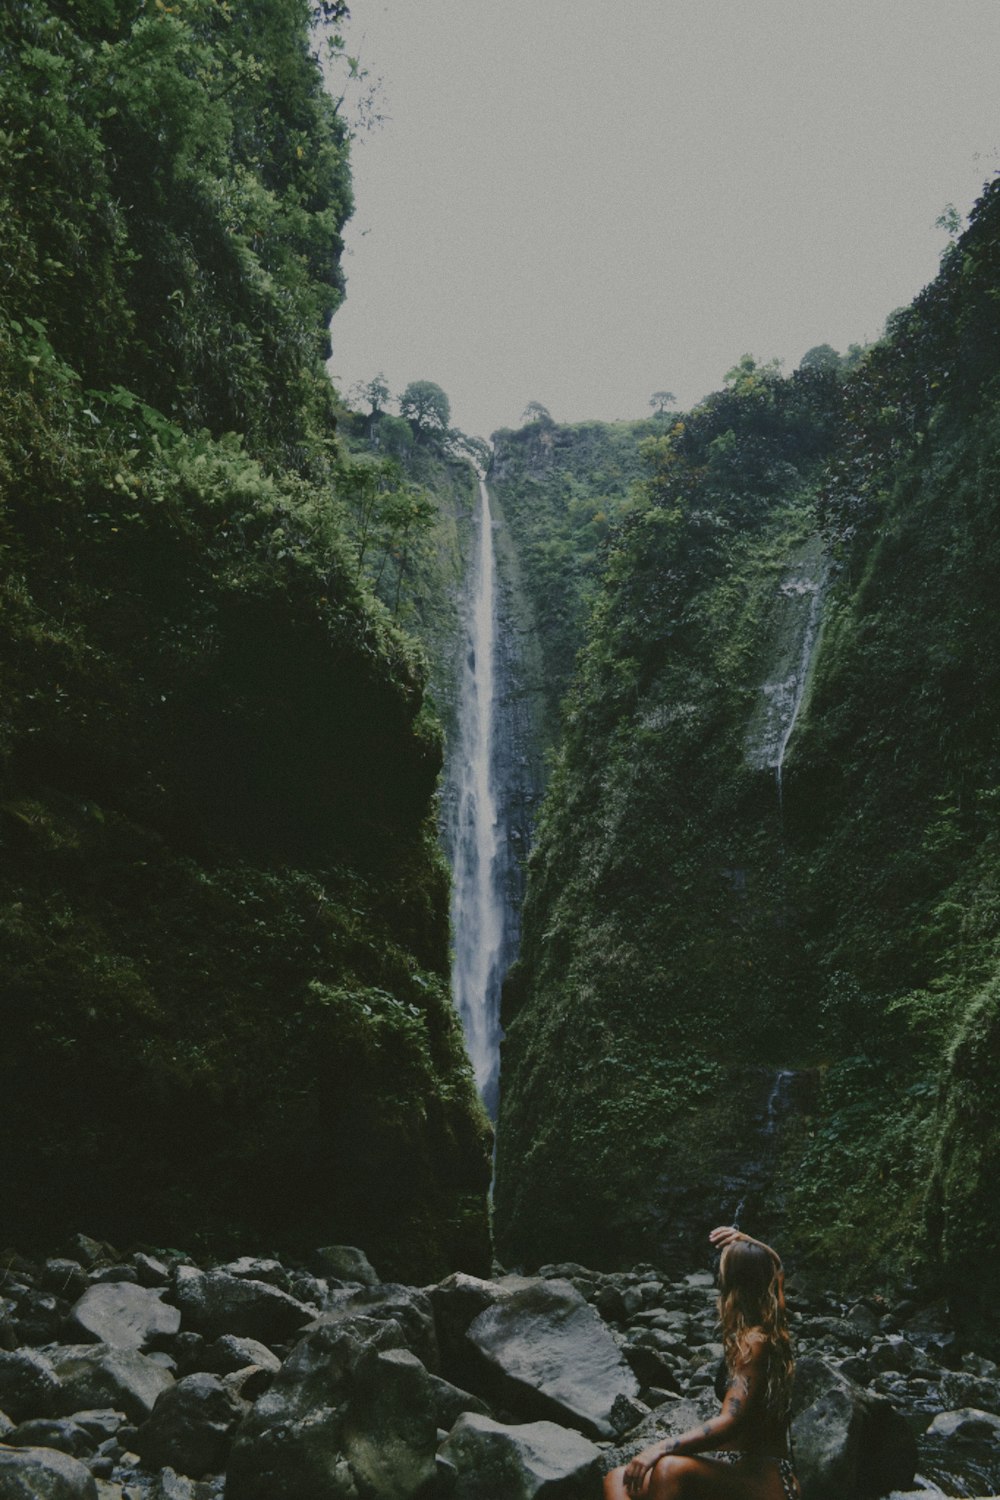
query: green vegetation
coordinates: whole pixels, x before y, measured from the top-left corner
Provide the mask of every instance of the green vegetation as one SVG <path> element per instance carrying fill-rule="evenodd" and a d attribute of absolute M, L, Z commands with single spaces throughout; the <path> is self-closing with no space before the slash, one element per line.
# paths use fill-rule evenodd
<path fill-rule="evenodd" d="M 995 1313 L 983 1288 L 997 1256 L 992 1184 L 1000 1163 L 997 1111 L 999 904 L 997 890 L 1000 657 L 994 584 L 1000 565 L 1000 381 L 996 369 L 1000 184 L 991 185 L 943 261 L 940 275 L 868 353 L 815 348 L 789 379 L 745 356 L 716 395 L 645 446 L 650 472 L 612 535 L 530 871 L 522 963 L 512 979 L 496 1197 L 501 1254 L 530 1261 L 577 1256 L 629 1262 L 679 1233 L 669 1209 L 684 1199 L 707 1221 L 746 1109 L 742 1099 L 755 1066 L 810 1068 L 818 1097 L 786 1138 L 782 1175 L 792 1249 L 847 1283 L 919 1273 L 972 1319 Z M 832 567 L 819 648 L 778 787 L 754 744 L 764 684 L 786 656 L 783 603 L 819 532 Z"/>
<path fill-rule="evenodd" d="M 525 410 L 526 425 L 518 430 L 503 429 L 493 434 L 494 449 L 489 477 L 517 555 L 519 578 L 530 606 L 541 660 L 546 710 L 545 739 L 551 743 L 557 739 L 559 707 L 568 686 L 599 576 L 602 551 L 613 523 L 626 509 L 632 484 L 642 472 L 640 442 L 660 430 L 657 422 L 555 424 L 544 406 L 532 401 Z"/>
<path fill-rule="evenodd" d="M 799 969 L 789 945 L 776 962 L 774 937 L 788 919 L 774 773 L 763 776 L 746 761 L 747 726 L 766 674 L 775 594 L 790 557 L 816 529 L 812 504 L 822 459 L 838 429 L 840 379 L 803 371 L 787 380 L 750 362 L 735 372 L 729 388 L 642 444 L 649 473 L 609 538 L 604 578 L 591 615 L 587 642 L 564 714 L 565 731 L 529 870 L 522 961 L 510 984 L 496 1202 L 501 1254 L 533 1261 L 555 1257 L 624 1261 L 658 1251 L 658 1182 L 719 1169 L 747 1089 L 746 1065 L 773 1058 L 797 1004 Z"/>
<path fill-rule="evenodd" d="M 425 513 L 419 491 L 369 470 L 335 439 L 336 401 L 323 372 L 327 320 L 340 298 L 339 232 L 351 205 L 346 129 L 320 86 L 304 0 L 247 8 L 200 0 L 146 8 L 132 0 L 27 0 L 6 15 L 0 37 L 5 169 L 0 188 L 0 259 L 6 268 L 0 334 L 0 548 L 3 552 L 0 741 L 3 1092 L 8 1129 L 4 1219 L 12 1239 L 80 1227 L 113 1237 L 298 1245 L 338 1239 L 362 1243 L 387 1273 L 418 1277 L 487 1264 L 488 1127 L 477 1101 L 448 996 L 447 877 L 433 836 L 441 734 L 425 703 L 426 664 L 419 647 L 396 627 Z M 365 531 L 365 504 L 391 491 L 389 514 Z"/>

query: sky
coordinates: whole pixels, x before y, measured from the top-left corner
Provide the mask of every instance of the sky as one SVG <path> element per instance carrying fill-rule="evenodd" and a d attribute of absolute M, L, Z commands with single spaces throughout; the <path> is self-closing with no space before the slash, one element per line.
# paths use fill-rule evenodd
<path fill-rule="evenodd" d="M 377 87 L 382 126 L 358 133 L 352 149 L 356 208 L 346 234 L 347 299 L 333 320 L 331 374 L 342 392 L 382 371 L 396 396 L 413 380 L 433 380 L 450 398 L 453 425 L 484 438 L 500 426 L 519 426 L 528 401 L 541 402 L 559 422 L 647 417 L 652 392 L 670 390 L 684 409 L 717 387 L 742 354 L 781 359 L 787 372 L 817 343 L 846 347 L 878 337 L 890 312 L 907 303 L 934 275 L 948 234 L 934 223 L 950 203 L 964 216 L 1000 164 L 1000 0 L 353 0 L 346 42 Z"/>

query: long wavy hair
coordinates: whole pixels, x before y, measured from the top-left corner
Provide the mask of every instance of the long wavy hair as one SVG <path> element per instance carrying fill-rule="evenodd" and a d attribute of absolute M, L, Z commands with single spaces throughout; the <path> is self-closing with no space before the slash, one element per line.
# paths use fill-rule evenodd
<path fill-rule="evenodd" d="M 738 1239 L 726 1247 L 720 1260 L 718 1311 L 727 1368 L 731 1373 L 750 1357 L 753 1333 L 762 1333 L 766 1341 L 766 1370 L 765 1403 L 769 1414 L 781 1421 L 787 1420 L 790 1408 L 794 1363 L 787 1323 L 781 1261 L 763 1245 Z"/>

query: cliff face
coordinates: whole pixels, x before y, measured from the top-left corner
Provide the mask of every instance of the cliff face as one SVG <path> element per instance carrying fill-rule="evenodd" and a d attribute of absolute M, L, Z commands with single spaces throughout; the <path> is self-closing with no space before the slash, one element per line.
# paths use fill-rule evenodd
<path fill-rule="evenodd" d="M 998 932 L 995 879 L 998 696 L 996 620 L 998 385 L 989 351 L 996 337 L 1000 193 L 987 191 L 938 278 L 852 373 L 807 368 L 786 379 L 744 361 L 727 386 L 649 448 L 650 476 L 613 540 L 578 672 L 529 879 L 523 963 L 512 989 L 521 1002 L 506 1044 L 496 1203 L 502 1255 L 529 1260 L 590 1256 L 625 1262 L 643 1247 L 671 1252 L 694 1222 L 736 1209 L 744 1163 L 760 1151 L 760 1095 L 780 1067 L 798 1073 L 798 1102 L 773 1153 L 768 1204 L 786 1206 L 785 1233 L 833 1274 L 862 1266 L 904 1276 L 913 1264 L 959 1299 L 971 1291 L 970 1265 L 995 1262 L 996 1244 L 987 1227 L 999 1143 L 992 1109 Z"/>
<path fill-rule="evenodd" d="M 309 52 L 309 7 L 291 1 L 251 12 L 195 3 L 177 11 L 95 1 L 64 10 L 33 0 L 5 19 L 0 37 L 5 115 L 14 145 L 0 219 L 8 276 L 0 333 L 4 695 L 0 730 L 5 1132 L 5 1232 L 19 1239 L 86 1223 L 94 1233 L 164 1242 L 186 1232 L 219 1245 L 238 1233 L 265 1243 L 362 1242 L 381 1255 L 389 1275 L 486 1266 L 489 1131 L 471 1082 L 448 992 L 447 878 L 434 838 L 441 732 L 424 704 L 426 662 L 365 584 L 350 507 L 350 457 L 335 450 L 333 395 L 324 377 L 325 322 L 340 296 L 339 231 L 351 204 L 346 139 Z"/>
<path fill-rule="evenodd" d="M 551 747 L 558 739 L 560 705 L 568 687 L 600 573 L 600 555 L 613 522 L 626 509 L 631 486 L 641 473 L 640 442 L 663 428 L 661 422 L 582 423 L 568 427 L 558 426 L 546 417 L 517 430 L 503 429 L 494 433 L 489 480 L 500 506 L 510 544 L 500 560 L 515 601 L 516 629 L 533 638 L 524 652 L 526 689 L 535 699 L 533 710 L 540 742 Z"/>

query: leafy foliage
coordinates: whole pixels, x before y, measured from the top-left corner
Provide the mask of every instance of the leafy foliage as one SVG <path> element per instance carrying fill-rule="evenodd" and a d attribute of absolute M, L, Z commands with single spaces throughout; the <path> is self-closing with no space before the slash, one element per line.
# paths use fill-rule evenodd
<path fill-rule="evenodd" d="M 345 130 L 324 94 L 309 43 L 310 8 L 297 0 L 250 8 L 199 0 L 146 9 L 127 0 L 26 1 L 7 14 L 0 35 L 5 126 L 13 170 L 0 183 L 0 239 L 9 273 L 0 336 L 0 618 L 0 785 L 3 1089 L 9 1108 L 8 1233 L 44 1236 L 82 1223 L 113 1238 L 200 1235 L 219 1247 L 239 1236 L 292 1246 L 334 1237 L 364 1243 L 388 1274 L 427 1275 L 487 1262 L 488 1135 L 447 993 L 447 882 L 433 827 L 442 734 L 425 704 L 426 664 L 419 646 L 396 628 L 407 570 L 390 546 L 414 547 L 427 502 L 388 468 L 372 483 L 387 511 L 367 533 L 352 513 L 369 479 L 334 442 L 335 398 L 322 370 L 326 320 L 340 296 L 339 233 L 350 203 Z M 389 608 L 371 592 L 373 559 L 382 567 Z"/>

